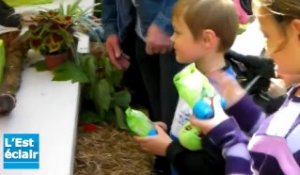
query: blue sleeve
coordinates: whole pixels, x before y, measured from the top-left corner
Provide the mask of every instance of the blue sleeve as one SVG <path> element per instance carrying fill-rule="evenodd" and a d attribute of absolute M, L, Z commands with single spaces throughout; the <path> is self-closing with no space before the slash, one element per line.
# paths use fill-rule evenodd
<path fill-rule="evenodd" d="M 104 34 L 105 40 L 109 35 L 113 34 L 117 34 L 118 33 L 117 28 L 117 15 L 116 0 L 102 0 L 102 8 L 103 10 L 102 15 L 102 19 L 104 30 Z"/>
<path fill-rule="evenodd" d="M 171 36 L 173 33 L 173 28 L 171 23 L 171 19 L 172 11 L 173 7 L 176 2 L 176 0 L 164 0 L 163 4 L 161 9 L 155 18 L 153 22 L 155 24 L 163 31 L 169 35 Z"/>

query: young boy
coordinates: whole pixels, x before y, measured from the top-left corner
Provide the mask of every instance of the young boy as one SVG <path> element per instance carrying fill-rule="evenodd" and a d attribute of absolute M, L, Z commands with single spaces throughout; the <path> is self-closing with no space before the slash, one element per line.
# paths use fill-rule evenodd
<path fill-rule="evenodd" d="M 174 33 L 171 39 L 174 43 L 174 47 L 176 54 L 176 58 L 178 62 L 188 64 L 194 62 L 199 71 L 206 75 L 217 70 L 223 70 L 235 76 L 231 67 L 226 64 L 225 58 L 225 54 L 234 42 L 238 27 L 238 19 L 235 7 L 231 0 L 179 0 L 174 7 L 172 20 L 174 28 Z M 143 149 L 157 155 L 166 156 L 179 174 L 186 174 L 190 175 L 197 174 L 224 174 L 224 161 L 220 150 L 207 138 L 203 136 L 203 149 L 199 151 L 189 151 L 181 146 L 177 139 L 178 135 L 178 131 L 188 119 L 181 120 L 175 117 L 172 124 L 171 133 L 172 139 L 159 127 L 157 127 L 158 133 L 157 137 L 145 138 L 136 138 Z M 191 114 L 188 107 L 186 112 Z"/>
<path fill-rule="evenodd" d="M 232 68 L 232 67 L 226 64 L 225 54 L 234 42 L 238 27 L 238 20 L 235 8 L 232 2 L 228 0 L 218 0 L 214 1 L 200 0 L 201 1 L 193 0 L 181 1 L 179 0 L 173 10 L 173 20 L 174 33 L 171 39 L 174 43 L 174 47 L 177 61 L 181 63 L 195 63 L 198 70 L 202 73 L 206 75 L 217 70 L 221 70 L 222 69 L 235 77 L 235 73 Z M 180 129 L 184 123 L 188 121 L 191 114 L 192 114 L 191 110 L 184 101 L 180 100 L 177 107 L 171 130 L 171 136 L 176 138 Z M 226 25 L 226 30 L 222 27 Z"/>

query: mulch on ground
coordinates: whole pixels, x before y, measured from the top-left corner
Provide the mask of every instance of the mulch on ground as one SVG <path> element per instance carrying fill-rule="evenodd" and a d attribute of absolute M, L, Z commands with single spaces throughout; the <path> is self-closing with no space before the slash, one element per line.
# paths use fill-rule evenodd
<path fill-rule="evenodd" d="M 110 126 L 97 126 L 97 130 L 93 132 L 84 132 L 80 126 L 77 137 L 76 152 L 74 170 L 74 175 L 152 175 L 153 156 L 141 151 L 136 143 L 133 139 L 131 134 L 127 132 L 118 130 Z"/>

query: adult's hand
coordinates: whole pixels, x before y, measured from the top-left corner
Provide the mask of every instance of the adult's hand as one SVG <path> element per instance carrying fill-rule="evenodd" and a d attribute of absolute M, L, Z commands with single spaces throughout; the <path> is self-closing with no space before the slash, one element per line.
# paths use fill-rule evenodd
<path fill-rule="evenodd" d="M 120 47 L 120 41 L 119 37 L 115 34 L 109 36 L 108 37 L 105 44 L 106 45 L 106 49 L 111 62 L 116 68 L 121 69 L 127 69 L 129 66 L 129 57 L 125 54 L 123 52 Z"/>
<path fill-rule="evenodd" d="M 172 43 L 169 36 L 158 27 L 157 25 L 153 24 L 148 28 L 146 39 L 146 53 L 150 55 L 157 54 L 164 54 L 166 53 L 172 49 Z"/>

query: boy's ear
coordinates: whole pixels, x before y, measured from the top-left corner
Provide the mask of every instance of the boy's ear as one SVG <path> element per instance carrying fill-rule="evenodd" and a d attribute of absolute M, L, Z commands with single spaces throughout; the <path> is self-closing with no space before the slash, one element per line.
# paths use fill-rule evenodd
<path fill-rule="evenodd" d="M 217 45 L 218 37 L 217 37 L 215 32 L 213 30 L 209 29 L 205 29 L 204 31 L 203 29 L 202 35 L 202 39 L 206 47 L 213 47 Z"/>
<path fill-rule="evenodd" d="M 299 33 L 300 31 L 300 19 L 294 19 L 293 21 L 292 19 L 292 25 L 296 28 L 294 29 L 298 30 Z"/>
<path fill-rule="evenodd" d="M 300 20 L 299 19 L 295 19 L 293 20 L 292 20 L 291 24 L 293 31 L 294 29 L 296 33 L 299 37 L 300 40 Z"/>

